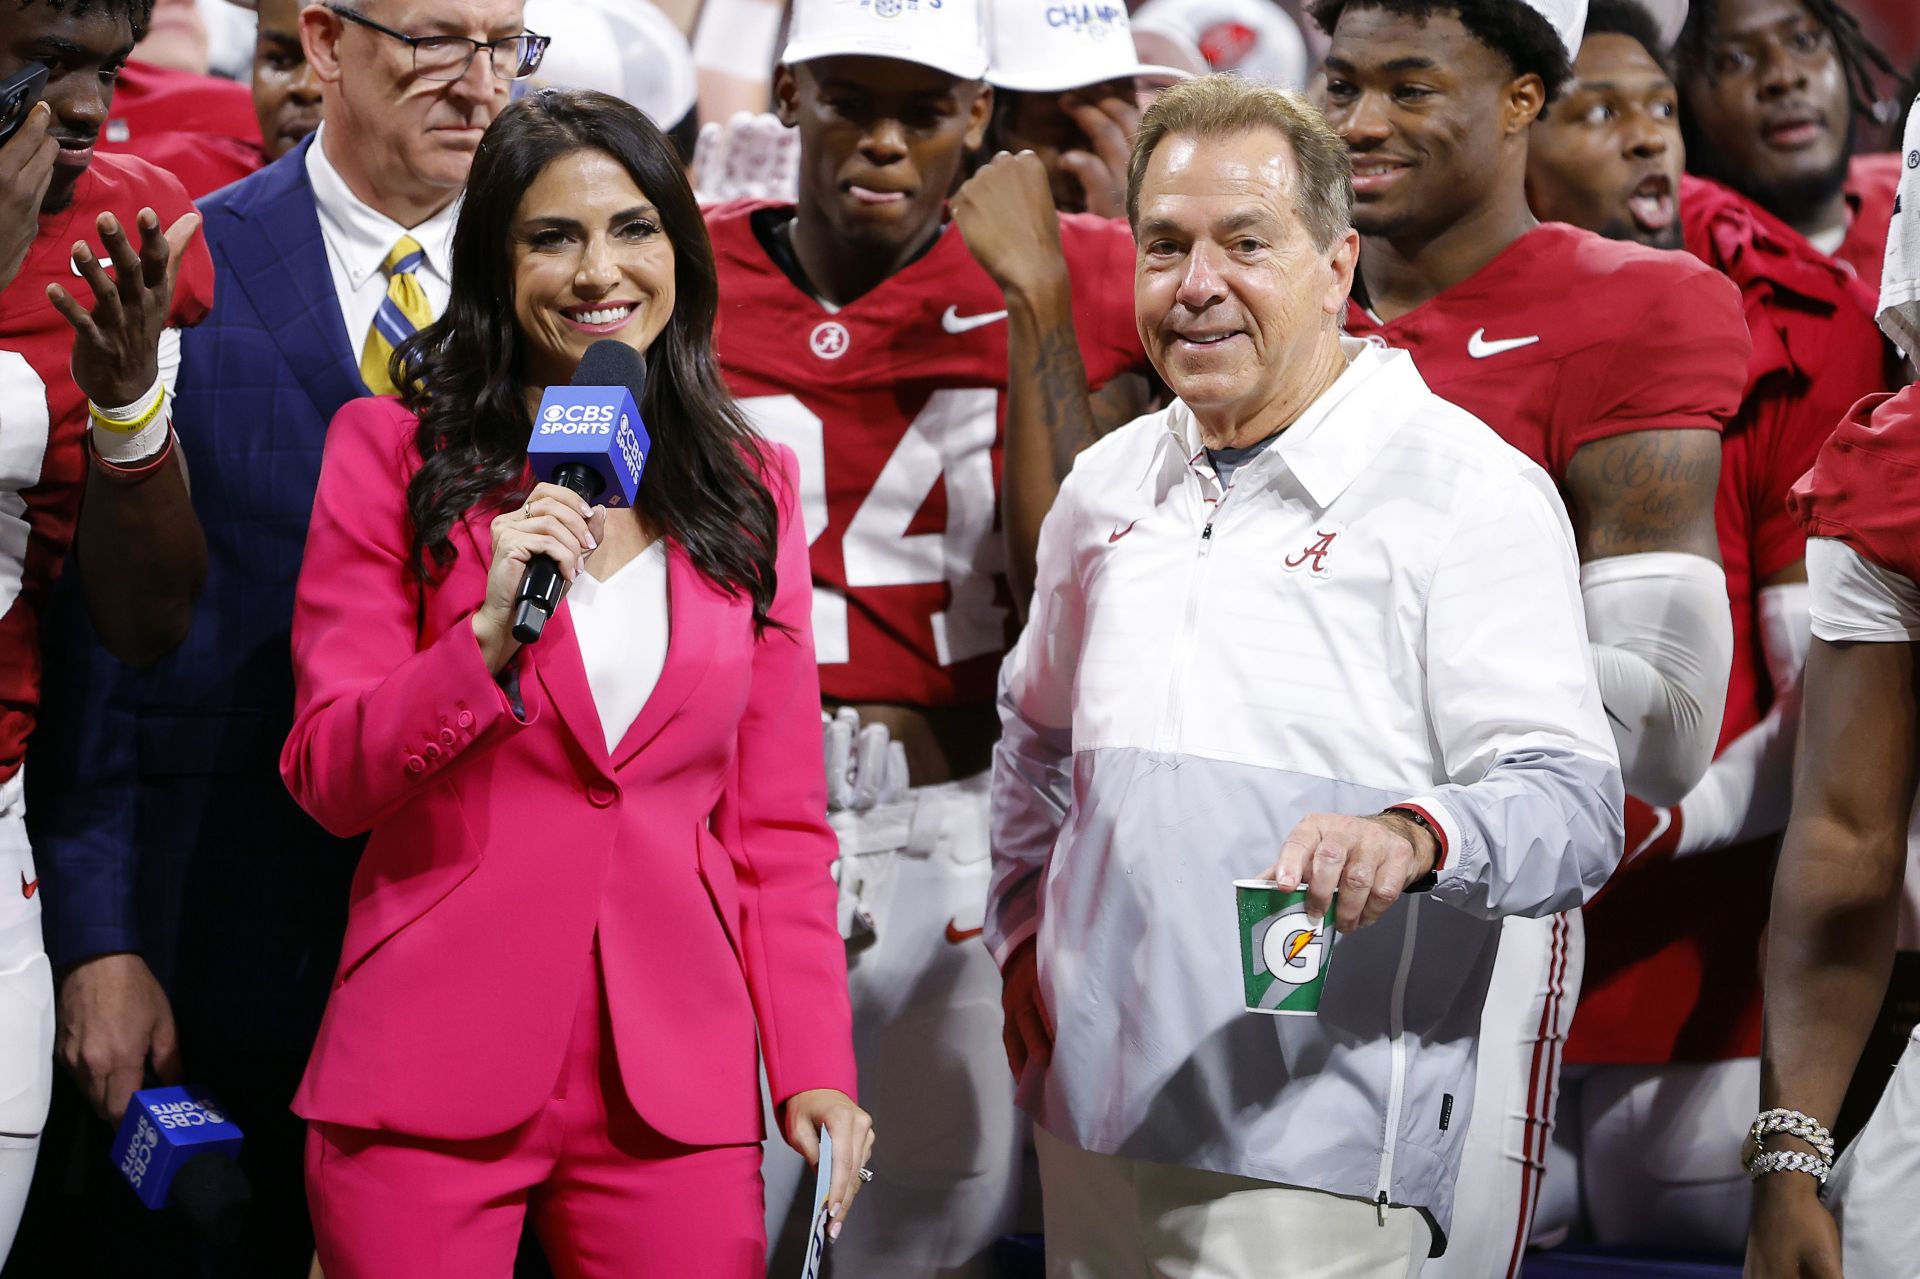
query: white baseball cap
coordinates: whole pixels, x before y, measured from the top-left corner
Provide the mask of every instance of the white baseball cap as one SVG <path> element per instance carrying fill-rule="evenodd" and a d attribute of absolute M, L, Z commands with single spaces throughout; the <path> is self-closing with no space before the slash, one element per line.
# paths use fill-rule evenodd
<path fill-rule="evenodd" d="M 1308 49 L 1297 23 L 1272 0 L 1149 0 L 1132 14 L 1135 32 L 1160 33 L 1183 37 L 1199 48 L 1213 71 L 1232 72 L 1262 83 L 1286 89 L 1302 89 L 1309 71 Z"/>
<path fill-rule="evenodd" d="M 1642 5 L 1654 19 L 1662 45 L 1660 49 L 1650 51 L 1658 57 L 1672 49 L 1684 26 L 1689 10 L 1688 0 L 1639 0 Z"/>
<path fill-rule="evenodd" d="M 1544 17 L 1559 36 L 1569 60 L 1577 56 L 1583 39 L 1589 0 L 1521 0 L 1524 4 Z"/>
<path fill-rule="evenodd" d="M 987 10 L 991 60 L 986 79 L 996 87 L 1023 92 L 1060 92 L 1108 81 L 1141 77 L 1184 81 L 1191 73 L 1174 66 L 1143 64 L 1136 48 L 1123 0 L 1077 0 L 1071 3 L 1041 3 L 1037 0 L 989 0 Z"/>
<path fill-rule="evenodd" d="M 662 130 L 675 126 L 694 108 L 697 90 L 692 52 L 685 37 L 668 17 L 649 0 L 525 0 L 525 26 L 553 40 L 535 74 L 523 82 L 528 90 L 543 87 L 590 89 L 607 93 L 642 109 Z"/>
<path fill-rule="evenodd" d="M 979 0 L 793 0 L 789 41 L 780 60 L 789 65 L 831 56 L 865 56 L 896 59 L 927 66 L 962 79 L 984 79 L 989 62 Z"/>

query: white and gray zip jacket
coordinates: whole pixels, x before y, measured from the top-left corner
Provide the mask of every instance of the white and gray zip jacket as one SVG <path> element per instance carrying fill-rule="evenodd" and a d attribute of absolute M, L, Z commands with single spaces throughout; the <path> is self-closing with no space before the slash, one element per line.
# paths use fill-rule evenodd
<path fill-rule="evenodd" d="M 1042 528 L 1032 614 L 1000 677 L 1003 726 L 992 777 L 993 871 L 985 938 L 999 960 L 1037 933 L 1040 981 L 1057 1037 L 1051 1065 L 1020 1080 L 1021 1104 L 1054 1135 L 1094 1151 L 1225 1172 L 1428 1212 L 1443 1242 L 1470 1104 L 1478 1027 L 1503 915 L 1546 915 L 1579 906 L 1604 883 L 1621 856 L 1623 785 L 1589 658 L 1573 533 L 1549 477 L 1480 421 L 1430 392 L 1407 354 L 1345 339 L 1348 371 L 1222 493 L 1184 404 L 1135 421 L 1082 453 Z M 1297 820 L 1312 811 L 1363 815 L 1403 801 L 1419 805 L 1446 837 L 1437 887 L 1402 898 L 1379 922 L 1338 939 L 1317 1018 L 1244 1012 L 1232 880 L 1261 873 Z"/>

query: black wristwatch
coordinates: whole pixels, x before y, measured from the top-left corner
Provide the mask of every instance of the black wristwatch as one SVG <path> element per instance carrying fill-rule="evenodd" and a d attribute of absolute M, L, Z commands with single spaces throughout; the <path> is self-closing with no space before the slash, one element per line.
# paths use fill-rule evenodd
<path fill-rule="evenodd" d="M 1435 850 L 1435 867 L 1420 878 L 1407 886 L 1403 891 L 1413 893 L 1430 891 L 1438 882 L 1438 868 L 1446 853 L 1448 845 L 1445 837 L 1425 813 L 1410 805 L 1395 805 L 1381 811 L 1380 816 L 1394 815 L 1406 819 L 1427 832 L 1434 842 Z"/>

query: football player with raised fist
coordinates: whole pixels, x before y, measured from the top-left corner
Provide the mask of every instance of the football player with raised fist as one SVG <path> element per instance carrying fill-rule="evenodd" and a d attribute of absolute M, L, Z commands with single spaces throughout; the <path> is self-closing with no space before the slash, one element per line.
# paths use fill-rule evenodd
<path fill-rule="evenodd" d="M 999 277 L 977 263 L 968 241 L 995 228 L 949 220 L 948 207 L 969 153 L 980 147 L 993 103 L 981 14 L 975 0 L 898 0 L 869 4 L 799 0 L 775 86 L 778 114 L 800 137 L 797 202 L 738 201 L 708 210 L 722 294 L 718 350 L 730 386 L 762 433 L 796 451 L 814 578 L 813 636 L 834 734 L 856 743 L 830 753 L 854 761 L 861 778 L 829 780 L 847 805 L 830 814 L 842 842 L 839 868 L 863 1103 L 879 1130 L 899 1134 L 863 1196 L 876 1207 L 834 1246 L 840 1269 L 864 1279 L 978 1273 L 1015 1210 L 1023 1131 L 1002 1046 L 1001 977 L 980 939 L 988 885 L 987 771 L 999 724 L 993 701 L 997 669 L 1018 625 L 1001 522 L 1001 475 L 1035 463 L 1003 439 L 1032 441 L 1043 466 L 1052 436 L 1075 448 L 1086 434 L 1088 389 L 1145 362 L 1132 315 L 1133 242 L 1124 223 L 1052 213 L 1044 179 L 1022 167 L 976 208 L 1044 230 L 1059 243 L 1050 266 L 1006 240 L 986 247 Z M 1060 332 L 1055 317 L 1079 331 L 1009 370 L 1009 342 Z M 770 1158 L 768 1204 L 779 1220 L 795 1171 Z"/>
<path fill-rule="evenodd" d="M 36 100 L 0 148 L 0 520 L 0 1262 L 10 1250 L 29 1184 L 52 1087 L 53 991 L 40 925 L 39 878 L 26 837 L 23 764 L 40 697 L 40 615 L 76 534 L 85 595 L 104 641 L 129 661 L 150 662 L 179 641 L 205 566 L 205 544 L 191 508 L 166 402 L 178 364 L 179 326 L 197 321 L 212 303 L 212 265 L 185 193 L 170 175 L 132 157 L 94 156 L 94 144 L 109 111 L 114 81 L 147 19 L 151 0 L 100 0 L 88 5 L 31 0 L 0 6 L 0 82 L 22 85 Z"/>
<path fill-rule="evenodd" d="M 1733 643 L 1713 517 L 1722 427 L 1739 406 L 1751 348 L 1737 288 L 1702 262 L 1534 218 L 1525 188 L 1530 126 L 1567 81 L 1583 28 L 1587 0 L 1318 0 L 1312 14 L 1331 35 L 1324 92 L 1328 118 L 1349 144 L 1362 248 L 1348 318 L 1349 331 L 1411 350 L 1432 389 L 1473 413 L 1546 469 L 1561 489 L 1577 535 L 1588 635 L 1629 791 L 1660 805 L 1682 798 L 1707 769 L 1721 724 Z M 1448 1252 L 1428 1270 L 1465 1279 L 1516 1274 L 1527 1239 L 1553 1117 L 1560 1053 L 1580 986 L 1582 924 L 1578 914 L 1505 923 L 1484 1018 L 1475 1088 Z"/>

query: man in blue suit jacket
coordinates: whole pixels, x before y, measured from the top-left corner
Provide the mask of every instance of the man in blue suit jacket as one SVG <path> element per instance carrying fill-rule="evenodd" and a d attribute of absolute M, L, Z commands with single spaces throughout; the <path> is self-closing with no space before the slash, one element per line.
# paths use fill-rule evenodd
<path fill-rule="evenodd" d="M 214 311 L 185 345 L 173 419 L 193 460 L 192 495 L 210 544 L 208 584 L 183 647 L 150 671 L 135 673 L 104 654 L 77 608 L 66 607 L 30 782 L 29 812 L 45 880 L 47 945 L 59 976 L 59 1050 L 89 1108 L 114 1123 L 146 1075 L 209 1086 L 248 1134 L 242 1156 L 256 1199 L 239 1245 L 205 1250 L 168 1222 L 148 1223 L 112 1179 L 98 1123 L 68 1109 L 88 1193 L 63 1199 L 56 1137 L 15 1263 L 28 1268 L 41 1240 L 58 1268 L 10 1273 L 123 1274 L 127 1256 L 140 1255 L 142 1274 L 306 1275 L 312 1247 L 301 1177 L 304 1127 L 288 1108 L 329 990 L 358 842 L 333 839 L 294 806 L 276 771 L 294 700 L 288 644 L 293 600 L 328 423 L 341 404 L 370 392 L 363 369 L 385 390 L 380 348 L 367 352 L 372 320 L 410 274 L 435 314 L 445 304 L 454 211 L 480 128 L 507 104 L 511 79 L 496 69 L 522 31 L 520 0 L 364 0 L 357 10 L 385 24 L 506 45 L 494 58 L 480 52 L 454 81 L 417 76 L 410 46 L 344 14 L 312 6 L 302 13 L 302 44 L 323 85 L 325 126 L 282 160 L 201 202 L 219 283 Z"/>

